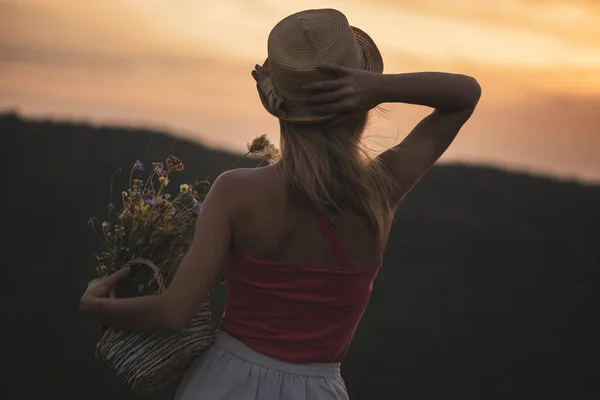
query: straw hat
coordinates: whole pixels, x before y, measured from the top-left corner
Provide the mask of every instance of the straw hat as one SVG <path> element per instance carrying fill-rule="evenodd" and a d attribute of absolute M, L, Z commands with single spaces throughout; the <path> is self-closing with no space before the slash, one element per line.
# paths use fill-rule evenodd
<path fill-rule="evenodd" d="M 299 12 L 286 17 L 273 28 L 268 39 L 268 57 L 262 66 L 257 68 L 254 74 L 260 99 L 263 105 L 269 113 L 282 120 L 307 123 L 323 121 L 335 115 L 317 115 L 311 112 L 305 100 L 307 93 L 301 89 L 304 84 L 334 77 L 315 69 L 318 64 L 327 63 L 379 73 L 383 73 L 383 62 L 381 54 L 372 39 L 363 31 L 350 25 L 345 15 L 335 9 L 318 9 Z"/>

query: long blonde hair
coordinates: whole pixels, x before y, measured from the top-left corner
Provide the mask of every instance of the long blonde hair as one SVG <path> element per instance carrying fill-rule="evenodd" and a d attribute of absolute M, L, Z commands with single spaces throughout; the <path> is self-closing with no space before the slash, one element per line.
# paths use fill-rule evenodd
<path fill-rule="evenodd" d="M 366 218 L 376 235 L 383 235 L 386 214 L 390 213 L 389 195 L 392 183 L 390 172 L 380 161 L 370 155 L 362 140 L 368 119 L 368 112 L 357 116 L 348 123 L 335 127 L 325 123 L 309 125 L 302 125 L 280 120 L 281 137 L 280 142 L 282 157 L 278 164 L 281 176 L 288 190 L 298 198 L 309 202 L 312 206 L 328 215 L 332 213 L 351 210 Z"/>

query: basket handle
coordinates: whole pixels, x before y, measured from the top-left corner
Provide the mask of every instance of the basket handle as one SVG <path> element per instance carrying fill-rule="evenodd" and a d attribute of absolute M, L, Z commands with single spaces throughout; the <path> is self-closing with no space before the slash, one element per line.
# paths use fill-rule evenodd
<path fill-rule="evenodd" d="M 158 267 L 150 260 L 143 258 L 136 258 L 129 261 L 122 266 L 122 268 L 129 267 L 135 265 L 144 265 L 148 267 L 153 271 L 158 287 L 158 294 L 165 293 L 166 289 L 164 282 L 164 278 Z"/>
<path fill-rule="evenodd" d="M 136 258 L 131 260 L 124 264 L 121 268 L 129 267 L 135 265 L 144 265 L 148 267 L 153 271 L 158 287 L 158 294 L 165 293 L 166 289 L 164 282 L 164 278 L 158 267 L 150 260 L 143 258 Z M 101 327 L 100 337 L 96 347 L 96 354 L 98 354 L 99 349 L 102 347 L 109 336 L 115 334 L 119 332 L 112 327 Z"/>

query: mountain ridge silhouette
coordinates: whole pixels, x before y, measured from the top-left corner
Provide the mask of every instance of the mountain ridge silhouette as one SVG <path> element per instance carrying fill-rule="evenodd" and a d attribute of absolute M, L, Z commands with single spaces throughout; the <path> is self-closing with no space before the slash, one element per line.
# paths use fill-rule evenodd
<path fill-rule="evenodd" d="M 407 398 L 420 399 L 529 399 L 598 398 L 597 374 L 600 295 L 600 187 L 484 167 L 448 164 L 432 168 L 401 204 L 368 309 L 342 368 L 351 399 Z M 131 166 L 136 159 L 161 160 L 173 152 L 185 162 L 185 171 L 172 179 L 175 186 L 199 176 L 213 179 L 239 157 L 158 131 L 28 119 L 10 113 L 0 115 L 1 146 L 4 164 L 2 205 L 8 242 L 4 241 L 4 276 L 0 283 L 0 306 L 6 328 L 2 330 L 2 353 L 8 369 L 1 381 L 0 394 L 3 399 L 39 398 L 138 399 L 106 367 L 93 357 L 97 328 L 78 316 L 77 303 L 85 285 L 94 275 L 94 254 L 100 246 L 85 221 L 91 216 L 104 217 L 111 173 Z M 222 309 L 223 288 L 213 294 L 215 318 Z M 172 399 L 174 385 L 145 399 Z M 115 194 L 125 185 L 127 172 L 115 175 Z M 260 162 L 251 158 L 238 165 L 250 167 Z"/>

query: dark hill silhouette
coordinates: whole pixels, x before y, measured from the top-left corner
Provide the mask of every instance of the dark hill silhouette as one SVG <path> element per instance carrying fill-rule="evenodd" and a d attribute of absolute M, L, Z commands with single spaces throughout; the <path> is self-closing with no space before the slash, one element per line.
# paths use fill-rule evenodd
<path fill-rule="evenodd" d="M 598 365 L 600 254 L 600 188 L 480 167 L 451 165 L 436 167 L 411 192 L 400 209 L 368 309 L 342 370 L 352 399 L 599 399 Z M 93 277 L 94 254 L 99 244 L 85 223 L 91 215 L 104 215 L 110 173 L 143 157 L 151 139 L 150 159 L 164 158 L 173 149 L 187 164 L 180 180 L 217 175 L 238 157 L 149 130 L 99 127 L 74 123 L 24 120 L 13 114 L 0 115 L 0 146 L 3 164 L 3 272 L 0 281 L 0 307 L 2 311 L 1 352 L 5 368 L 0 383 L 0 397 L 7 400 L 28 399 L 124 399 L 137 398 L 93 356 L 96 326 L 79 318 L 77 304 L 86 282 Z M 148 399 L 172 399 L 172 386 Z M 214 294 L 216 312 L 222 307 L 223 291 Z M 116 178 L 117 194 L 123 179 Z"/>

